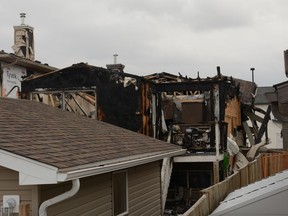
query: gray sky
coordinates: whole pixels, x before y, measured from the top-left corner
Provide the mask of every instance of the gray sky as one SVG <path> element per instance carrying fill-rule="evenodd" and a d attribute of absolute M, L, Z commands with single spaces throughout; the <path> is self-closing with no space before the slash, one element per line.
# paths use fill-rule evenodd
<path fill-rule="evenodd" d="M 19 12 L 27 13 L 25 23 L 34 27 L 36 59 L 42 62 L 60 68 L 68 67 L 75 63 L 86 62 L 92 65 L 103 67 L 113 62 L 113 54 L 118 53 L 118 62 L 125 65 L 125 72 L 138 75 L 146 75 L 154 73 L 166 72 L 174 74 L 180 73 L 185 76 L 196 78 L 198 70 L 201 77 L 216 76 L 216 66 L 221 66 L 221 72 L 225 75 L 247 80 L 252 80 L 250 68 L 255 67 L 255 82 L 260 86 L 273 85 L 287 80 L 284 70 L 284 60 L 283 51 L 288 49 L 288 0 L 143 0 L 19 0 L 0 0 L 0 50 L 12 53 L 13 37 L 13 26 L 21 23 Z"/>

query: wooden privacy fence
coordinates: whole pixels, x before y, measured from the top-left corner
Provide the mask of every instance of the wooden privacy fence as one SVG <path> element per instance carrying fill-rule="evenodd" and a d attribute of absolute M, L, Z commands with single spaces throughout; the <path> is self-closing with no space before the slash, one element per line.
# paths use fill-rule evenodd
<path fill-rule="evenodd" d="M 281 171 L 288 169 L 288 152 L 285 152 L 281 153 L 268 153 L 262 154 L 261 160 L 262 166 L 262 177 L 265 178 Z"/>
<path fill-rule="evenodd" d="M 256 159 L 223 181 L 216 184 L 205 189 L 201 191 L 203 195 L 201 197 L 190 209 L 183 214 L 183 216 L 207 216 L 213 212 L 225 198 L 228 194 L 240 188 L 248 185 L 255 182 L 281 171 L 288 169 L 288 152 L 283 152 L 281 153 L 267 153 L 259 155 Z"/>

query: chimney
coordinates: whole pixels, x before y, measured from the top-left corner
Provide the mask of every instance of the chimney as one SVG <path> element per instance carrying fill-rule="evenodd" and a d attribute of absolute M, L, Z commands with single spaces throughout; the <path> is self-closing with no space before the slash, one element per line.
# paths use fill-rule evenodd
<path fill-rule="evenodd" d="M 108 64 L 106 65 L 107 69 L 111 70 L 115 72 L 124 72 L 125 65 L 118 63 L 117 64 L 117 60 L 118 54 L 115 54 L 113 55 L 114 59 L 114 64 Z"/>
<path fill-rule="evenodd" d="M 288 50 L 285 50 L 284 53 L 284 66 L 286 77 L 288 77 Z"/>
<path fill-rule="evenodd" d="M 20 13 L 21 23 L 21 25 L 15 26 L 14 27 L 14 45 L 12 46 L 13 52 L 14 50 L 15 55 L 29 59 L 33 61 L 35 60 L 34 43 L 34 28 L 25 24 L 26 13 Z"/>

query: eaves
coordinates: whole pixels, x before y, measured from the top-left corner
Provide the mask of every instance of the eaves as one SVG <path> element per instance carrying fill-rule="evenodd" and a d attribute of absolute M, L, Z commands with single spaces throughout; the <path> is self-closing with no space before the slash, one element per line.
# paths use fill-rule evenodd
<path fill-rule="evenodd" d="M 99 165 L 92 166 L 72 169 L 68 170 L 61 170 L 56 167 L 12 153 L 4 150 L 0 150 L 0 166 L 8 168 L 19 172 L 19 185 L 29 185 L 52 184 L 56 184 L 62 182 L 101 174 L 132 167 L 160 160 L 167 157 L 171 157 L 183 154 L 187 151 L 184 149 L 178 149 L 180 150 L 168 151 L 157 154 L 150 155 L 146 155 L 140 158 L 136 158 L 129 160 L 116 160 L 112 163 L 106 162 L 108 163 L 103 162 Z"/>
<path fill-rule="evenodd" d="M 1 53 L 0 56 L 0 61 L 6 63 L 21 66 L 31 70 L 35 70 L 35 71 L 44 73 L 56 70 L 58 69 L 54 67 L 52 67 L 46 64 L 42 64 L 36 61 L 32 61 L 28 59 L 23 58 L 13 55 L 14 54 Z"/>

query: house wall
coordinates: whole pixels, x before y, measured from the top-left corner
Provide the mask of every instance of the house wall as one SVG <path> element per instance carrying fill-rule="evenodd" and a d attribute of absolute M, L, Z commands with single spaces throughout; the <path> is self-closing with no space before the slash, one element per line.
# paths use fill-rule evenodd
<path fill-rule="evenodd" d="M 19 183 L 19 176 L 18 172 L 5 168 L 0 166 L 0 206 L 4 205 L 3 204 L 3 195 L 19 195 L 20 197 L 20 204 L 30 204 L 31 214 L 31 216 L 36 216 L 38 215 L 37 210 L 38 212 L 38 186 L 20 186 Z"/>
<path fill-rule="evenodd" d="M 2 78 L 1 90 L 1 94 L 0 96 L 14 98 L 18 98 L 18 94 L 20 90 L 21 92 L 21 84 L 22 76 L 26 76 L 27 75 L 26 68 L 25 68 L 15 65 L 8 64 L 1 62 L 1 70 L 3 73 L 1 74 Z"/>
<path fill-rule="evenodd" d="M 112 215 L 112 177 L 111 173 L 80 179 L 80 189 L 78 193 L 70 199 L 54 205 L 48 208 L 48 215 L 58 216 L 79 215 L 83 216 L 88 215 Z M 160 175 L 161 171 L 160 162 L 154 162 L 149 164 L 133 167 L 128 169 L 128 208 L 130 216 L 147 215 L 151 216 L 156 215 L 158 216 L 162 214 L 161 205 L 161 182 Z M 66 191 L 70 190 L 71 186 L 71 181 L 56 185 L 46 185 L 40 187 L 41 203 Z"/>
<path fill-rule="evenodd" d="M 128 188 L 129 210 L 129 216 L 137 216 L 142 215 L 153 216 L 157 216 L 162 215 L 161 193 L 161 169 L 160 162 L 150 163 L 145 165 L 133 167 L 128 170 Z"/>
<path fill-rule="evenodd" d="M 283 138 L 281 137 L 282 123 L 280 123 L 272 120 L 274 120 L 275 119 L 272 113 L 272 111 L 270 115 L 271 120 L 268 123 L 268 127 L 267 125 L 268 131 L 268 136 L 270 139 L 271 143 L 265 146 L 265 147 L 270 148 L 283 148 Z M 268 105 L 257 105 L 257 107 L 262 109 L 262 110 L 266 111 L 268 107 Z M 259 116 L 263 118 L 264 118 L 264 115 L 261 115 L 259 112 Z M 262 138 L 263 141 L 265 138 L 265 133 L 264 136 Z"/>
<path fill-rule="evenodd" d="M 85 178 L 80 180 L 80 190 L 75 196 L 70 199 L 66 201 L 61 202 L 52 206 L 48 208 L 48 215 L 60 216 L 77 215 L 112 215 L 112 209 L 111 186 L 111 174 L 104 174 L 93 177 Z M 72 186 L 71 182 L 65 182 L 65 183 L 54 185 L 45 185 L 40 187 L 40 195 L 41 193 L 40 203 L 44 202 L 45 200 L 50 199 L 69 190 Z"/>

